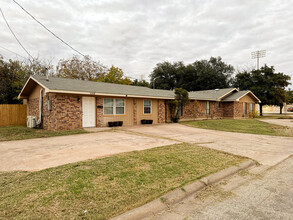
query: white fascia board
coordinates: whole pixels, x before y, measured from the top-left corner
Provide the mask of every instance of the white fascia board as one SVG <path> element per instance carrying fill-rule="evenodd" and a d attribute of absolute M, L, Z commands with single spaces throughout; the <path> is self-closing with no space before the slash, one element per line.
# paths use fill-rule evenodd
<path fill-rule="evenodd" d="M 190 98 L 190 100 L 204 101 L 216 101 L 216 102 L 221 100 L 218 99 L 208 99 L 198 98 L 200 99 L 196 98 Z"/>
<path fill-rule="evenodd" d="M 46 93 L 49 89 L 42 84 L 40 82 L 33 78 L 33 76 L 30 76 L 28 80 L 26 82 L 18 96 L 18 99 L 21 99 L 21 95 L 23 91 L 27 85 L 30 80 L 32 80 L 41 86 L 45 89 L 45 91 Z"/>
<path fill-rule="evenodd" d="M 236 100 L 236 101 L 240 101 L 241 98 L 248 94 L 251 94 L 260 104 L 261 102 L 251 91 L 247 91 L 247 92 L 237 99 Z"/>
<path fill-rule="evenodd" d="M 228 92 L 222 96 L 218 98 L 220 100 L 227 95 L 235 90 L 238 92 L 240 91 L 236 88 L 231 89 L 229 92 Z"/>
<path fill-rule="evenodd" d="M 250 91 L 249 90 L 250 94 L 251 94 L 257 99 L 260 104 L 261 102 L 261 100 L 257 98 L 256 94 L 255 96 L 254 94 L 255 93 L 253 93 Z"/>
<path fill-rule="evenodd" d="M 31 75 L 28 80 L 26 82 L 19 94 L 18 97 L 19 100 L 21 97 L 21 95 L 24 89 L 28 83 L 32 78 Z"/>
<path fill-rule="evenodd" d="M 48 90 L 48 92 L 55 93 L 75 94 L 84 95 L 102 96 L 107 96 L 122 97 L 139 98 L 145 98 L 162 99 L 173 99 L 175 98 L 165 97 L 147 96 L 130 95 L 114 94 L 105 93 L 89 92 L 70 91 L 67 90 Z"/>

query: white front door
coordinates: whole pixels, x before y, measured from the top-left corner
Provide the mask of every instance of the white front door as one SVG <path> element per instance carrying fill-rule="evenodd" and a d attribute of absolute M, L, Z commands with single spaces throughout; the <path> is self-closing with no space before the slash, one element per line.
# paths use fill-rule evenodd
<path fill-rule="evenodd" d="M 82 97 L 82 115 L 83 115 L 82 119 L 83 127 L 95 127 L 95 97 Z"/>

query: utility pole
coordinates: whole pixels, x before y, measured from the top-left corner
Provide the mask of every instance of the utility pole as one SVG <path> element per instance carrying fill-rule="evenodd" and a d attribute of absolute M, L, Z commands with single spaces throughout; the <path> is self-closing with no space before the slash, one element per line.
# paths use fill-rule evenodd
<path fill-rule="evenodd" d="M 252 59 L 257 59 L 257 70 L 259 70 L 259 58 L 262 58 L 266 56 L 266 50 L 259 50 L 261 51 L 257 51 L 251 52 Z"/>

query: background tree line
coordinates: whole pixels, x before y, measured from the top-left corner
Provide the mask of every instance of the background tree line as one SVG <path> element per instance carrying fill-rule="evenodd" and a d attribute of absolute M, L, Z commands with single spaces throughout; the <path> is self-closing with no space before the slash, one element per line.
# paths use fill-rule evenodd
<path fill-rule="evenodd" d="M 67 59 L 61 59 L 55 69 L 49 61 L 41 60 L 37 58 L 32 60 L 25 61 L 13 60 L 5 61 L 0 55 L 0 103 L 19 103 L 17 97 L 29 75 L 43 75 L 48 74 L 60 77 L 94 81 L 114 83 L 148 87 L 158 89 L 173 90 L 176 88 L 181 88 L 190 91 L 194 91 L 221 88 L 235 87 L 241 90 L 250 90 L 262 100 L 261 106 L 268 104 L 278 105 L 282 108 L 284 102 L 293 102 L 292 91 L 285 91 L 286 87 L 290 84 L 290 76 L 275 71 L 274 67 L 265 66 L 258 70 L 235 71 L 233 66 L 224 62 L 221 57 L 212 57 L 208 60 L 198 60 L 193 63 L 185 65 L 182 61 L 176 62 L 164 62 L 156 64 L 150 76 L 150 83 L 144 80 L 131 80 L 126 76 L 121 68 L 113 66 L 107 68 L 99 62 L 94 61 L 88 56 L 81 59 L 77 56 Z"/>
<path fill-rule="evenodd" d="M 183 62 L 176 62 L 172 63 L 168 62 L 158 63 L 151 74 L 151 84 L 152 88 L 173 90 L 175 88 L 182 88 L 188 91 L 193 91 L 225 88 L 234 87 L 243 90 L 250 90 L 261 100 L 260 107 L 260 113 L 262 116 L 262 105 L 276 105 L 280 106 L 280 113 L 282 113 L 283 103 L 286 102 L 288 103 L 293 101 L 292 91 L 286 91 L 286 87 L 290 84 L 290 76 L 279 72 L 275 72 L 274 66 L 270 67 L 265 65 L 258 70 L 253 69 L 249 71 L 247 70 L 236 72 L 233 66 L 222 61 L 221 57 L 212 57 L 208 60 L 200 60 L 188 65 L 184 65 Z"/>

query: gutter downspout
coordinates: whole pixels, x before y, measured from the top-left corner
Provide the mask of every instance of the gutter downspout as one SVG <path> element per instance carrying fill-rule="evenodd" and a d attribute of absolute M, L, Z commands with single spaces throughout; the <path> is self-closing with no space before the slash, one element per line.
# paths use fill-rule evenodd
<path fill-rule="evenodd" d="M 40 93 L 39 104 L 39 118 L 36 123 L 37 127 L 40 128 L 41 128 L 42 123 L 43 107 L 43 89 L 44 88 L 40 89 Z"/>

